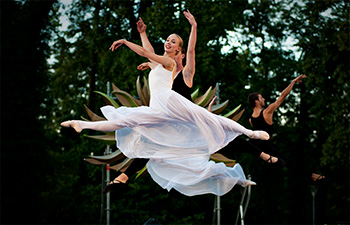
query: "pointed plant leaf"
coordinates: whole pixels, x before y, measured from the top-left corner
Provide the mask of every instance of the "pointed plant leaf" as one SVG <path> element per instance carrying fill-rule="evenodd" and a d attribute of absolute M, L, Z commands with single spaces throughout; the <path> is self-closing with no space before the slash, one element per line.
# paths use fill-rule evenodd
<path fill-rule="evenodd" d="M 240 112 L 231 117 L 231 119 L 237 122 L 241 117 L 245 110 L 246 109 L 242 109 Z"/>
<path fill-rule="evenodd" d="M 104 118 L 99 116 L 93 112 L 84 104 L 85 109 L 87 112 L 92 122 L 93 121 L 102 121 L 107 119 Z"/>
<path fill-rule="evenodd" d="M 141 101 L 142 106 L 143 105 L 146 105 L 146 101 L 147 102 L 145 97 L 142 91 L 141 83 L 140 82 L 140 76 L 138 76 L 136 83 L 136 87 L 138 95 Z"/>
<path fill-rule="evenodd" d="M 208 90 L 207 90 L 205 94 L 195 99 L 194 103 L 198 105 L 203 107 L 206 102 L 208 101 L 211 91 L 211 87 L 212 89 L 211 85 Z"/>
<path fill-rule="evenodd" d="M 136 107 L 141 105 L 141 101 L 136 99 L 133 97 L 128 93 L 120 89 L 115 85 L 112 82 L 112 86 L 113 90 L 112 93 L 114 93 L 116 97 L 117 97 L 119 101 L 122 105 L 132 107 Z"/>
<path fill-rule="evenodd" d="M 124 106 L 135 107 L 141 106 L 141 101 L 136 99 L 133 97 L 128 93 L 124 91 L 113 91 L 113 92 L 118 99 Z"/>
<path fill-rule="evenodd" d="M 118 161 L 124 158 L 126 158 L 124 154 L 123 154 L 119 149 L 114 152 L 110 154 L 101 156 L 90 156 L 90 158 L 109 164 L 113 163 L 114 162 Z"/>
<path fill-rule="evenodd" d="M 219 153 L 215 153 L 210 156 L 210 160 L 211 160 L 217 163 L 223 162 L 224 163 L 227 165 L 232 165 L 232 167 L 235 163 L 236 165 L 236 160 L 234 160 L 230 159 Z"/>
<path fill-rule="evenodd" d="M 238 112 L 239 108 L 240 110 L 241 104 L 234 109 L 224 115 L 224 117 L 230 118 L 232 116 L 237 112 Z"/>
<path fill-rule="evenodd" d="M 110 96 L 102 92 L 97 91 L 93 91 L 96 93 L 102 95 L 107 102 L 108 104 L 108 102 L 116 108 L 120 107 L 119 106 L 119 104 Z"/>
<path fill-rule="evenodd" d="M 116 142 L 115 137 L 114 139 L 114 135 L 107 135 L 109 134 L 103 135 L 86 135 L 84 134 L 85 137 L 101 141 L 106 143 L 107 144 L 115 144 Z"/>
<path fill-rule="evenodd" d="M 226 100 L 226 101 L 217 105 L 213 105 L 212 108 L 212 113 L 217 114 L 219 114 L 227 107 L 229 100 Z"/>
<path fill-rule="evenodd" d="M 126 170 L 126 168 L 130 165 L 133 160 L 134 159 L 129 158 L 125 158 L 122 163 L 116 164 L 118 165 L 112 168 L 115 169 L 117 171 L 122 170 L 122 169 Z"/>
<path fill-rule="evenodd" d="M 135 159 L 131 159 L 131 160 L 127 162 L 127 163 L 123 165 L 123 162 L 116 164 L 117 165 L 110 166 L 110 170 L 111 169 L 124 173 L 125 171 L 130 165 L 133 161 Z"/>
<path fill-rule="evenodd" d="M 145 166 L 139 171 L 138 172 L 138 173 L 136 177 L 134 178 L 136 179 L 140 177 L 142 175 L 147 172 L 147 167 Z"/>
<path fill-rule="evenodd" d="M 216 87 L 212 90 L 211 91 L 207 99 L 206 100 L 206 101 L 203 105 L 203 107 L 207 106 L 213 98 L 216 93 L 217 87 L 215 86 Z"/>
<path fill-rule="evenodd" d="M 224 162 L 224 163 L 227 167 L 231 167 L 235 166 L 236 162 Z"/>
<path fill-rule="evenodd" d="M 89 158 L 84 158 L 84 162 L 85 161 L 91 164 L 96 165 L 103 165 L 107 164 L 107 163 L 99 161 L 95 159 Z"/>
<path fill-rule="evenodd" d="M 191 94 L 191 98 L 193 102 L 194 102 L 194 101 L 197 97 L 199 93 L 199 88 L 198 88 Z"/>
<path fill-rule="evenodd" d="M 149 84 L 147 79 L 144 77 L 143 76 L 144 84 L 142 91 L 145 98 L 145 105 L 148 106 L 149 106 L 150 98 Z"/>

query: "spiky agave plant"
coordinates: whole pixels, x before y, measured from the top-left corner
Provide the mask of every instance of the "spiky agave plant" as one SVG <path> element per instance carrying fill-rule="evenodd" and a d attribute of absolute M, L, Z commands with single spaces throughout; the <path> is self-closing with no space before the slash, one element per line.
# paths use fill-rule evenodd
<path fill-rule="evenodd" d="M 147 79 L 143 76 L 143 87 L 141 84 L 140 77 L 137 77 L 136 86 L 138 97 L 138 99 L 126 92 L 120 89 L 112 83 L 112 92 L 118 100 L 122 106 L 135 107 L 143 105 L 148 107 L 150 99 L 150 93 Z M 88 162 L 96 165 L 107 164 L 111 164 L 115 162 L 122 161 L 119 163 L 110 167 L 110 168 L 120 172 L 124 172 L 133 160 L 124 156 L 122 152 L 118 148 L 118 150 L 109 155 L 101 156 L 91 156 L 85 159 Z M 214 96 L 216 92 L 216 88 L 209 87 L 207 91 L 203 95 L 199 96 L 199 90 L 198 88 L 191 94 L 192 101 L 199 106 L 206 107 Z M 106 134 L 100 135 L 85 135 L 86 137 L 105 142 L 108 144 L 116 144 L 115 136 L 115 132 L 103 132 Z M 231 167 L 235 165 L 236 161 L 228 158 L 219 153 L 216 153 L 211 155 L 210 159 L 216 162 L 222 162 Z M 222 116 L 229 118 L 235 121 L 239 120 L 245 109 L 240 110 L 241 104 L 234 109 L 223 115 Z M 111 97 L 106 93 L 95 91 L 103 97 L 106 103 L 117 108 L 121 106 Z M 223 101 L 223 103 L 212 106 L 212 112 L 219 115 L 227 107 L 229 100 Z M 84 106 L 91 121 L 96 121 L 107 120 L 104 118 L 99 116 L 92 111 L 85 105 Z M 147 171 L 145 166 L 138 174 L 136 178 Z M 88 119 L 82 117 L 83 119 L 88 121 Z"/>

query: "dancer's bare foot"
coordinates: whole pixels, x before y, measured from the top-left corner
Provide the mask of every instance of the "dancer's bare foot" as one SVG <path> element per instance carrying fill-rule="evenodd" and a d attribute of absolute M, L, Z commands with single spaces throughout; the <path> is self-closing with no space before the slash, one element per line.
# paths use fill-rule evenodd
<path fill-rule="evenodd" d="M 107 185 L 103 191 L 104 195 L 112 190 L 118 191 L 122 191 L 126 189 L 128 185 L 127 186 L 128 176 L 126 174 L 122 173 Z"/>
<path fill-rule="evenodd" d="M 246 180 L 242 186 L 245 187 L 252 185 L 256 185 L 256 183 L 250 180 Z"/>
<path fill-rule="evenodd" d="M 66 121 L 61 123 L 61 126 L 66 127 L 73 127 L 71 128 L 75 129 L 76 132 L 80 133 L 82 131 L 82 127 L 80 125 L 79 121 L 73 120 L 69 120 L 71 121 Z"/>
<path fill-rule="evenodd" d="M 311 179 L 314 181 L 318 181 L 326 178 L 324 177 L 326 176 L 323 176 L 319 174 L 312 173 Z"/>
<path fill-rule="evenodd" d="M 261 158 L 265 161 L 269 163 L 276 163 L 279 159 L 276 157 L 270 155 L 263 152 L 260 154 L 260 158 Z"/>
<path fill-rule="evenodd" d="M 270 139 L 270 137 L 268 133 L 264 131 L 252 131 L 252 134 L 249 136 L 248 137 L 252 139 L 268 140 Z"/>
<path fill-rule="evenodd" d="M 120 175 L 116 177 L 113 181 L 110 182 L 110 184 L 114 182 L 115 183 L 119 183 L 117 182 L 121 183 L 125 183 L 127 182 L 129 178 L 125 173 L 121 173 Z"/>
<path fill-rule="evenodd" d="M 268 163 L 272 165 L 277 165 L 283 167 L 287 166 L 286 165 L 286 162 L 281 158 L 272 156 L 263 152 L 260 154 L 260 158 L 267 162 Z"/>

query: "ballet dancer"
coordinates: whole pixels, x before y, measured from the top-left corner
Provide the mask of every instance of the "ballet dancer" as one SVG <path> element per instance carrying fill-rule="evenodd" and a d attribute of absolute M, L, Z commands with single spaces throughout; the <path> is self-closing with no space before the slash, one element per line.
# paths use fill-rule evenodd
<path fill-rule="evenodd" d="M 273 133 L 273 116 L 276 109 L 281 105 L 284 100 L 290 93 L 295 83 L 301 83 L 302 79 L 306 78 L 306 75 L 301 75 L 296 78 L 283 90 L 281 94 L 276 101 L 269 105 L 264 109 L 265 105 L 265 100 L 260 93 L 256 92 L 252 93 L 248 96 L 248 101 L 250 105 L 253 109 L 253 112 L 249 120 L 250 123 L 255 130 L 263 130 L 267 132 L 271 136 Z M 285 161 L 286 167 L 298 173 L 299 174 L 312 179 L 313 181 L 317 181 L 324 180 L 325 176 L 311 172 L 298 165 L 289 159 L 285 157 L 276 150 L 271 140 L 250 140 L 252 143 L 264 151 L 275 156 L 277 156 Z"/>
<path fill-rule="evenodd" d="M 166 40 L 164 46 L 164 55 L 157 55 L 144 49 L 140 46 L 123 39 L 113 42 L 110 50 L 114 51 L 122 45 L 126 45 L 137 54 L 151 61 L 147 64 L 151 69 L 149 76 L 149 85 L 151 97 L 150 106 L 131 107 L 123 107 L 115 108 L 111 106 L 105 106 L 100 109 L 108 121 L 89 122 L 77 120 L 67 121 L 60 124 L 65 127 L 73 127 L 78 133 L 85 129 L 91 129 L 99 131 L 116 131 L 117 146 L 128 158 L 149 158 L 147 169 L 153 180 L 165 189 L 169 191 L 173 188 L 183 194 L 190 196 L 209 193 L 223 195 L 232 189 L 237 184 L 244 186 L 256 183 L 246 180 L 243 170 L 238 163 L 233 168 L 227 167 L 222 163 L 215 163 L 209 160 L 210 155 L 222 148 L 239 135 L 244 134 L 250 138 L 268 140 L 270 135 L 264 131 L 255 131 L 249 130 L 232 120 L 212 113 L 185 98 L 171 89 L 176 71 L 175 55 L 179 54 L 183 45 L 181 37 L 172 33 Z"/>

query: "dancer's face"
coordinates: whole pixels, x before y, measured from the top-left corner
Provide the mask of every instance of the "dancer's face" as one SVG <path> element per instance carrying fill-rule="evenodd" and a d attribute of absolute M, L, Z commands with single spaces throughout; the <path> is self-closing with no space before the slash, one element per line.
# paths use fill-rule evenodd
<path fill-rule="evenodd" d="M 172 34 L 166 39 L 166 40 L 164 44 L 164 48 L 165 52 L 170 53 L 174 53 L 175 51 L 175 53 L 182 50 L 181 49 L 179 46 L 180 40 L 177 36 L 178 35 Z"/>
<path fill-rule="evenodd" d="M 184 53 L 180 53 L 176 55 L 175 55 L 174 59 L 177 65 L 178 65 L 182 64 L 182 60 L 185 58 L 185 54 Z"/>
<path fill-rule="evenodd" d="M 260 93 L 259 95 L 258 93 L 258 102 L 263 108 L 265 105 L 265 100 Z"/>

